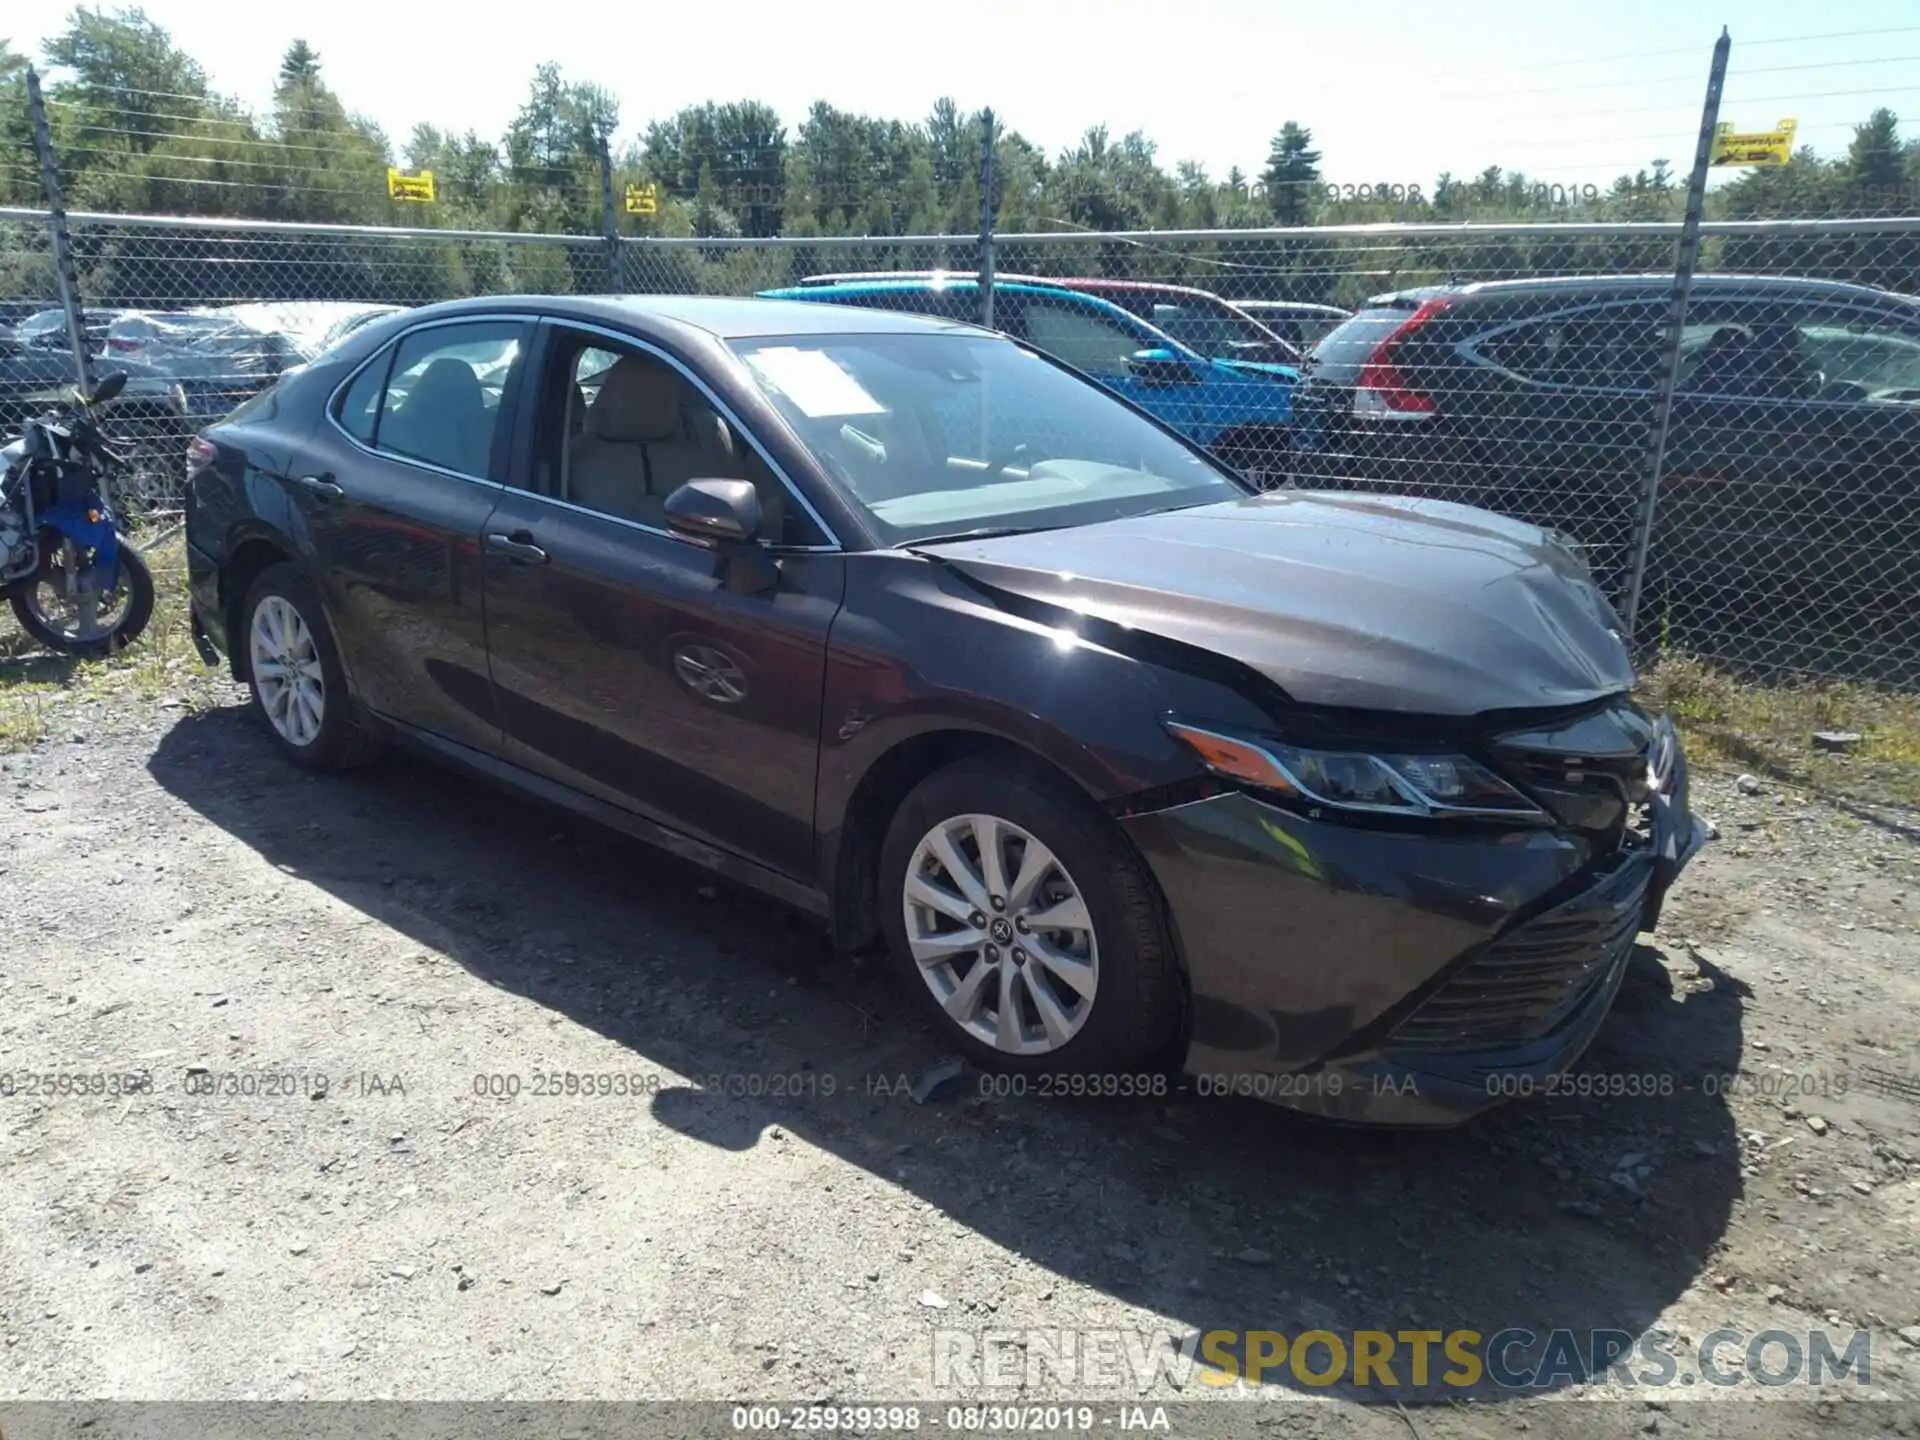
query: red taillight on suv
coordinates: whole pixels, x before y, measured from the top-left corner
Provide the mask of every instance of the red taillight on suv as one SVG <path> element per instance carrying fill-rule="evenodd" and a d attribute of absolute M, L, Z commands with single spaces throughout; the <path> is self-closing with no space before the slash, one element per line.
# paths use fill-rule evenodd
<path fill-rule="evenodd" d="M 187 467 L 187 475 L 189 479 L 203 470 L 211 466 L 217 457 L 218 449 L 214 444 L 201 437 L 195 437 L 190 441 L 186 451 Z"/>
<path fill-rule="evenodd" d="M 1363 364 L 1354 386 L 1353 415 L 1360 418 L 1398 420 L 1420 420 L 1440 413 L 1440 407 L 1432 397 L 1416 388 L 1406 371 L 1396 361 L 1397 352 L 1411 334 L 1448 306 L 1448 298 L 1436 296 L 1421 303 L 1406 320 L 1378 343 L 1367 361 Z"/>

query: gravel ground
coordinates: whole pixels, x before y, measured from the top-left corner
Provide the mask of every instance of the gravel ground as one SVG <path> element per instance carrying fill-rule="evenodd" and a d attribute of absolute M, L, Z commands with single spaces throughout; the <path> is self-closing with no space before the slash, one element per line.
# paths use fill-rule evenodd
<path fill-rule="evenodd" d="M 1485 1391 L 1441 1405 L 1358 1405 L 1281 1377 L 1252 1398 L 1327 1402 L 1260 1408 L 1260 1433 L 1431 1436 L 1680 1432 L 1700 1435 L 1919 1434 L 1920 1252 L 1920 828 L 1915 820 L 1718 775 L 1699 778 L 1697 802 L 1721 831 L 1679 887 L 1581 1073 L 1667 1094 L 1534 1097 L 1450 1134 L 1379 1134 L 1319 1126 L 1249 1102 L 992 1099 L 970 1075 L 921 1105 L 904 1092 L 940 1055 L 875 964 L 835 957 L 801 920 L 597 828 L 402 758 L 349 778 L 310 779 L 281 762 L 228 689 L 211 705 L 74 698 L 38 745 L 0 760 L 0 1071 L 152 1074 L 151 1094 L 0 1098 L 0 1399 L 29 1400 L 732 1398 L 833 1401 L 1143 1397 L 1054 1379 L 987 1395 L 936 1375 L 934 1331 L 1572 1327 L 1651 1334 L 1684 1357 L 1713 1329 L 1872 1331 L 1871 1384 L 1650 1391 L 1568 1384 L 1541 1396 Z M 1254 1433 L 1247 1411 L 1214 1404 L 1207 1418 L 1172 1410 L 1175 1433 Z M 622 1077 L 627 1094 L 533 1094 L 554 1072 Z M 1161 1379 L 1145 1399 L 1187 1403 L 1250 1393 Z"/>

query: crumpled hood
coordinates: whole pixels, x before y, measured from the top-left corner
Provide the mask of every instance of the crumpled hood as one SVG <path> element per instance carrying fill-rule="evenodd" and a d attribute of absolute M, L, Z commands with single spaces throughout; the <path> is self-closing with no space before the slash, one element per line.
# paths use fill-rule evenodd
<path fill-rule="evenodd" d="M 1206 649 L 1252 667 L 1301 703 L 1450 716 L 1578 704 L 1629 689 L 1634 677 L 1615 615 L 1576 555 L 1539 528 L 1449 502 L 1345 493 L 1284 493 L 1055 531 L 917 547 L 943 558 L 978 583 Z"/>

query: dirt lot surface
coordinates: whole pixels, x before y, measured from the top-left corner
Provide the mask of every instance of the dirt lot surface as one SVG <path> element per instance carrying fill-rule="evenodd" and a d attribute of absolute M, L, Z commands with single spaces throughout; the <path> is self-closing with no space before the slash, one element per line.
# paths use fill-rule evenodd
<path fill-rule="evenodd" d="M 1628 1094 L 1536 1096 L 1450 1134 L 1360 1134 L 1296 1120 L 1253 1102 L 990 1099 L 971 1074 L 924 1104 L 895 1091 L 941 1058 L 879 967 L 834 957 L 802 921 L 599 829 L 403 759 L 345 779 L 310 779 L 282 763 L 228 686 L 197 699 L 74 697 L 46 712 L 43 738 L 0 759 L 0 1069 L 14 1076 L 150 1073 L 151 1093 L 80 1096 L 16 1081 L 0 1112 L 0 1399 L 763 1398 L 797 1401 L 1142 1398 L 1041 1372 L 1027 1388 L 972 1389 L 936 1372 L 936 1332 L 1431 1329 L 1620 1329 L 1689 1357 L 1715 1329 L 1872 1332 L 1871 1382 L 1778 1388 L 1555 1383 L 1548 1393 L 1403 1391 L 1408 1406 L 1351 1404 L 1277 1370 L 1255 1391 L 1163 1376 L 1145 1398 L 1213 1408 L 1172 1411 L 1173 1433 L 1461 1436 L 1920 1434 L 1920 1310 L 1920 821 L 1726 775 L 1701 777 L 1697 802 L 1721 832 L 1683 881 L 1580 1073 Z M 539 1076 L 569 1073 L 619 1094 L 540 1094 Z"/>

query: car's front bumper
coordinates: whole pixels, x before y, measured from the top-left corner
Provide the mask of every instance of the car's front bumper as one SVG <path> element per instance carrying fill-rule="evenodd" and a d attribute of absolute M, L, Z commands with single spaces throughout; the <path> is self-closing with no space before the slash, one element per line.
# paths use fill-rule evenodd
<path fill-rule="evenodd" d="M 1651 803 L 1651 839 L 1601 856 L 1576 832 L 1542 829 L 1466 835 L 1368 828 L 1311 819 L 1237 791 L 1123 820 L 1166 895 L 1188 975 L 1192 1004 L 1186 1070 L 1199 1093 L 1251 1095 L 1342 1120 L 1405 1125 L 1453 1125 L 1505 1099 L 1545 1089 L 1539 1082 L 1572 1066 L 1600 1026 L 1619 987 L 1636 934 L 1654 925 L 1667 888 L 1705 839 L 1704 826 L 1689 812 L 1685 763 L 1676 746 L 1659 760 L 1663 784 Z"/>

